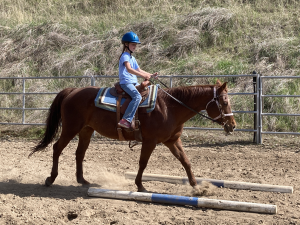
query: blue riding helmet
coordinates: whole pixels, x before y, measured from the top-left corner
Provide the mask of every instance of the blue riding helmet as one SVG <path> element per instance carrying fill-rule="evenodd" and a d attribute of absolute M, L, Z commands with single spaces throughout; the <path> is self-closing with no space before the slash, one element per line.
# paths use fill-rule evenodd
<path fill-rule="evenodd" d="M 140 42 L 138 37 L 137 34 L 133 33 L 135 32 L 129 31 L 131 32 L 128 32 L 125 34 L 124 35 L 122 38 L 122 43 L 124 44 L 126 42 L 132 43 L 136 43 L 141 44 L 141 42 Z"/>

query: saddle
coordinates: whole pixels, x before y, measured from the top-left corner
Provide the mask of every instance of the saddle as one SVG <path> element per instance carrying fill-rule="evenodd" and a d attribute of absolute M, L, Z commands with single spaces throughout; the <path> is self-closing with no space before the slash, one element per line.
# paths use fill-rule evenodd
<path fill-rule="evenodd" d="M 129 104 L 132 99 L 131 98 L 121 87 L 119 82 L 118 82 L 116 83 L 115 83 L 113 88 L 110 88 L 110 94 L 116 97 L 117 97 L 116 111 L 117 117 L 117 124 L 120 120 L 121 116 L 121 114 L 124 114 Z M 136 141 L 141 142 L 142 142 L 142 137 L 140 129 L 140 122 L 138 118 L 138 108 L 137 110 L 134 119 L 131 124 L 131 128 L 127 129 L 123 129 L 127 132 L 134 132 L 134 134 Z M 145 101 L 149 94 L 149 90 L 148 85 L 149 87 L 150 83 L 147 79 L 140 84 L 140 85 L 136 86 L 137 91 L 138 90 L 142 97 L 140 104 Z M 118 125 L 117 129 L 120 141 L 126 141 L 126 140 L 123 135 L 122 131 L 122 127 Z M 125 101 L 121 107 L 121 100 L 123 98 L 127 99 Z"/>

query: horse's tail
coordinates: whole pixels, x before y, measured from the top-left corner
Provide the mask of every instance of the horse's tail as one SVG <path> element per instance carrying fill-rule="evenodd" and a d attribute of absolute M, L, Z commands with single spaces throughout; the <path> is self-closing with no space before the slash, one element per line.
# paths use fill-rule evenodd
<path fill-rule="evenodd" d="M 58 131 L 61 120 L 61 105 L 63 101 L 72 91 L 76 89 L 77 88 L 67 88 L 58 93 L 58 94 L 55 98 L 49 109 L 47 118 L 46 123 L 46 131 L 43 138 L 38 144 L 38 145 L 34 147 L 32 151 L 29 155 L 28 157 L 29 157 L 33 154 L 38 151 L 41 151 L 47 147 L 53 140 L 55 138 Z"/>

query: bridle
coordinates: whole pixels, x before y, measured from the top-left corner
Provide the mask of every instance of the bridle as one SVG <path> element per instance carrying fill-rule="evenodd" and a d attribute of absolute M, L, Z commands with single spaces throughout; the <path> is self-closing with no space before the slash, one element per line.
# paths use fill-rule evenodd
<path fill-rule="evenodd" d="M 220 112 L 220 114 L 216 117 L 212 119 L 215 120 L 216 120 L 220 118 L 225 118 L 227 116 L 233 116 L 233 113 L 225 114 L 223 108 L 222 110 L 222 106 L 219 101 L 219 98 L 224 96 L 228 96 L 227 92 L 226 94 L 217 95 L 217 90 L 215 86 L 214 87 L 214 96 L 212 100 L 207 103 L 206 108 L 206 112 L 209 105 L 210 104 L 214 102 L 215 102 Z M 227 122 L 228 121 L 227 119 L 224 125 L 224 121 L 223 123 L 223 127 Z"/>

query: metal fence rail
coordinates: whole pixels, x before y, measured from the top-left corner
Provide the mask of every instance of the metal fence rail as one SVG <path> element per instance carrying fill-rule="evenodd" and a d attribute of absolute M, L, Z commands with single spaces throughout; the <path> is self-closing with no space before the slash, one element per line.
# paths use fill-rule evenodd
<path fill-rule="evenodd" d="M 263 90 L 262 79 L 277 79 L 296 78 L 300 78 L 300 77 L 270 77 L 262 76 L 255 74 L 237 75 L 180 75 L 160 76 L 160 78 L 165 78 L 169 79 L 169 84 L 172 88 L 174 78 L 233 78 L 246 77 L 253 78 L 253 87 L 254 91 L 251 93 L 227 93 L 230 95 L 249 95 L 254 97 L 254 111 L 233 111 L 233 113 L 238 114 L 244 113 L 247 114 L 254 114 L 254 124 L 253 129 L 236 129 L 236 131 L 247 132 L 254 132 L 254 142 L 258 143 L 262 143 L 262 134 L 293 134 L 300 135 L 300 133 L 290 132 L 270 132 L 262 130 L 262 116 L 273 116 L 277 115 L 284 116 L 300 116 L 300 114 L 286 114 L 262 113 L 263 106 L 263 97 L 300 97 L 300 96 L 296 95 L 292 96 L 288 95 L 263 95 Z M 25 96 L 30 95 L 55 95 L 59 92 L 26 92 L 26 80 L 51 79 L 67 79 L 74 78 L 78 79 L 82 78 L 89 79 L 91 86 L 96 86 L 96 78 L 103 79 L 109 79 L 113 78 L 117 80 L 118 76 L 70 76 L 66 77 L 20 77 L 0 78 L 0 80 L 7 79 L 22 80 L 22 92 L 0 92 L 0 95 L 22 95 L 22 107 L 0 107 L 0 110 L 22 110 L 22 123 L 0 122 L 0 124 L 19 125 L 46 125 L 43 123 L 26 123 L 25 111 L 30 110 L 47 110 L 50 108 L 25 108 Z M 212 128 L 190 127 L 184 127 L 184 129 L 195 130 L 223 130 L 220 128 Z"/>

